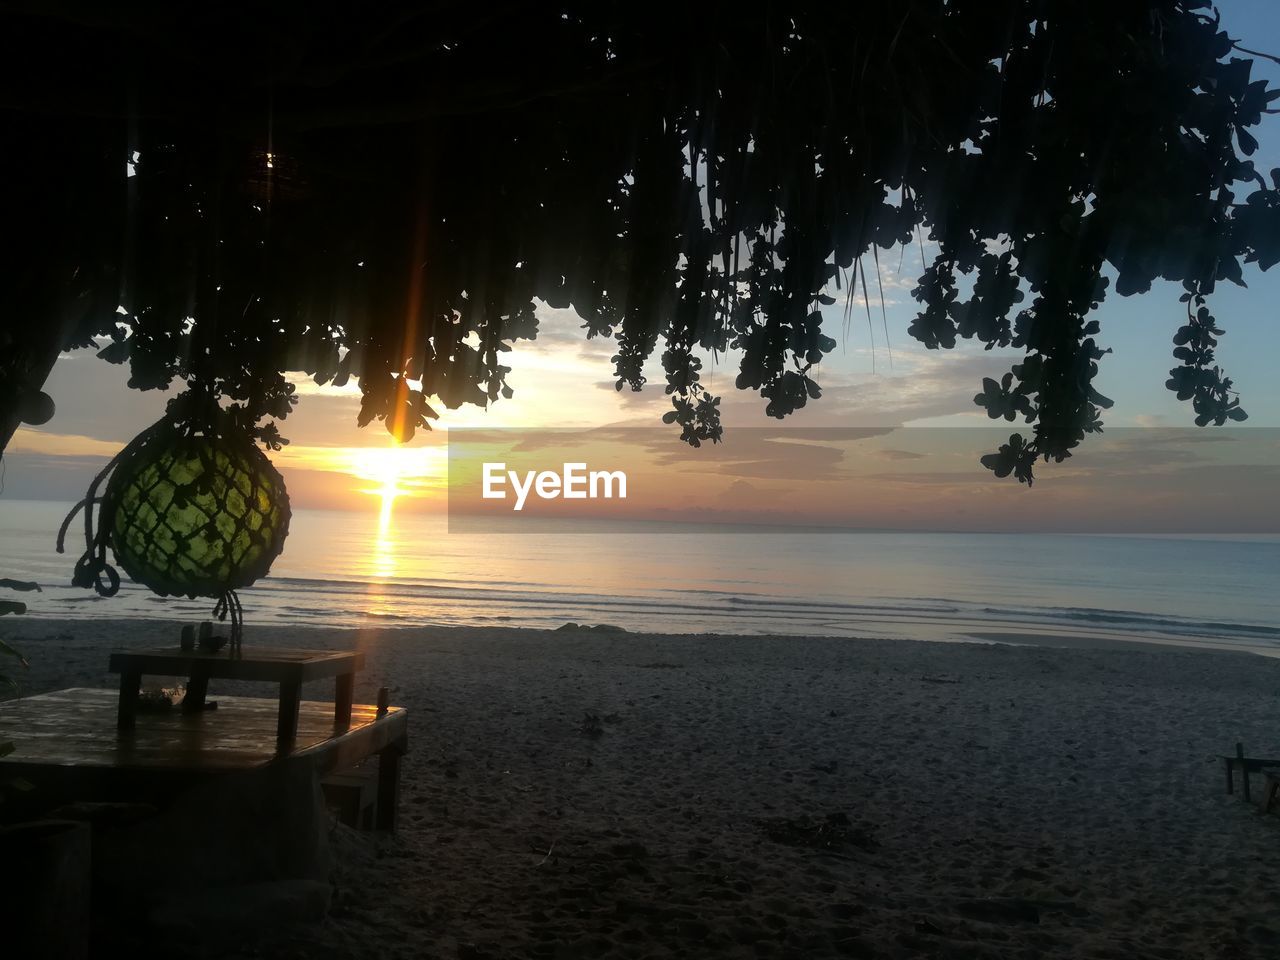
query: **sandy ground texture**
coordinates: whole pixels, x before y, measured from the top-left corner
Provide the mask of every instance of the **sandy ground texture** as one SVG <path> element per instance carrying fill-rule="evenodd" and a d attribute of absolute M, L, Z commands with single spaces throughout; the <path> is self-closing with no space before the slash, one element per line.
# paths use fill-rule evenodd
<path fill-rule="evenodd" d="M 356 694 L 368 700 L 382 684 L 411 712 L 411 748 L 404 771 L 401 831 L 392 839 L 340 832 L 332 914 L 320 927 L 279 933 L 232 955 L 280 957 L 665 957 L 1280 958 L 1280 822 L 1225 794 L 1216 755 L 1240 740 L 1260 755 L 1280 756 L 1280 661 L 1245 654 L 1163 649 L 1081 649 L 820 639 L 444 629 L 366 632 L 249 630 L 247 644 L 360 647 L 369 657 Z M 104 667 L 112 645 L 150 644 L 177 636 L 172 625 L 120 621 L 62 622 L 29 619 L 4 625 L 32 659 L 28 690 L 113 682 Z"/>

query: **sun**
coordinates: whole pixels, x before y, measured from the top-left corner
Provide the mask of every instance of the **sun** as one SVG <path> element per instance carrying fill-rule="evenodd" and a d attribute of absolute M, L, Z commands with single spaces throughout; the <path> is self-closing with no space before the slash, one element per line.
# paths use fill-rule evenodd
<path fill-rule="evenodd" d="M 401 484 L 407 466 L 399 445 L 387 448 L 371 448 L 358 454 L 354 465 L 356 477 L 366 481 L 372 481 L 374 486 L 362 488 L 360 492 L 380 497 L 380 528 L 389 524 L 396 499 L 404 494 Z"/>
<path fill-rule="evenodd" d="M 356 448 L 351 451 L 350 473 L 368 485 L 359 488 L 359 492 L 379 498 L 381 524 L 385 527 L 389 522 L 397 500 L 427 496 L 433 486 L 433 479 L 439 472 L 436 460 L 440 454 L 432 448 L 403 446 L 392 439 L 387 447 Z"/>
<path fill-rule="evenodd" d="M 386 436 L 383 442 L 375 446 L 289 446 L 280 454 L 290 467 L 326 476 L 329 500 L 343 508 L 367 509 L 375 506 L 384 521 L 389 521 L 392 512 L 410 503 L 414 512 L 438 512 L 447 504 L 448 449 L 443 437 L 434 437 L 429 441 L 403 445 Z"/>

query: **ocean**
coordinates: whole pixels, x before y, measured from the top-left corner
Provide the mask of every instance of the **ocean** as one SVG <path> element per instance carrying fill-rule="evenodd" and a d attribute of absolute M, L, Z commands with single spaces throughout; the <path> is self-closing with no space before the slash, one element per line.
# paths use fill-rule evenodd
<path fill-rule="evenodd" d="M 1245 649 L 1280 655 L 1280 536 L 1181 537 L 943 533 L 682 532 L 664 525 L 651 532 L 594 532 L 585 521 L 580 533 L 450 534 L 444 516 L 403 513 L 386 522 L 378 513 L 296 510 L 286 548 L 269 577 L 240 592 L 250 639 L 254 624 L 349 627 L 447 625 L 555 628 L 567 622 L 614 625 L 635 632 L 819 635 L 957 640 L 1029 633 L 1156 641 Z M 31 616 L 59 618 L 133 617 L 200 620 L 209 616 L 213 601 L 161 598 L 126 580 L 116 597 L 105 599 L 69 585 L 71 569 L 84 546 L 74 524 L 65 556 L 54 552 L 55 533 L 70 504 L 0 499 L 0 576 L 37 580 L 44 592 L 22 595 Z"/>

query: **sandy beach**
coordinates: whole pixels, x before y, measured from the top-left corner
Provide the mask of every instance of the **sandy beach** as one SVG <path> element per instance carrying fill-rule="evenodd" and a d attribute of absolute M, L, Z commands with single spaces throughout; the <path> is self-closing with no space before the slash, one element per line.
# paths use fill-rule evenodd
<path fill-rule="evenodd" d="M 356 698 L 369 701 L 381 685 L 411 714 L 399 834 L 385 838 L 335 828 L 334 894 L 329 919 L 310 929 L 273 931 L 226 957 L 724 957 L 1257 958 L 1280 956 L 1274 877 L 1280 822 L 1225 794 L 1216 755 L 1241 740 L 1257 755 L 1280 755 L 1280 661 L 1247 654 L 1161 648 L 1064 649 L 1036 646 L 565 631 L 439 629 L 293 632 L 252 628 L 246 644 L 357 647 L 368 655 Z M 161 622 L 24 620 L 4 624 L 31 660 L 25 691 L 114 684 L 105 667 L 109 648 L 176 640 L 176 627 Z M 321 700 L 332 692 L 317 684 L 305 696 Z"/>

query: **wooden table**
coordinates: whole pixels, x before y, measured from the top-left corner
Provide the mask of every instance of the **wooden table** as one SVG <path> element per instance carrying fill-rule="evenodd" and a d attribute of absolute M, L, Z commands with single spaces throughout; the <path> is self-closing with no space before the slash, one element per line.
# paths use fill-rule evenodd
<path fill-rule="evenodd" d="M 317 776 L 347 768 L 371 756 L 378 756 L 377 826 L 381 829 L 394 829 L 401 759 L 407 748 L 408 720 L 404 708 L 354 704 L 347 729 L 334 731 L 330 703 L 302 702 L 294 743 L 283 746 L 274 735 L 277 702 L 270 699 L 223 697 L 218 710 L 193 713 L 175 709 L 142 717 L 134 730 L 124 733 L 115 729 L 116 696 L 113 690 L 74 688 L 0 703 L 0 742 L 13 741 L 14 751 L 0 759 L 0 783 L 12 777 L 27 780 L 38 788 L 28 794 L 15 792 L 5 803 L 31 797 L 49 805 L 75 800 L 162 802 L 210 777 L 259 768 L 278 761 L 300 759 L 314 766 Z"/>
<path fill-rule="evenodd" d="M 302 683 L 335 676 L 336 688 L 333 722 L 335 731 L 345 730 L 350 726 L 355 672 L 364 667 L 364 654 L 359 652 L 256 648 L 233 655 L 228 652 L 185 651 L 171 647 L 139 650 L 114 651 L 110 656 L 109 669 L 121 675 L 117 725 L 122 730 L 134 729 L 142 677 L 146 675 L 189 678 L 182 709 L 189 714 L 204 710 L 209 679 L 215 678 L 278 683 L 280 692 L 277 722 L 277 740 L 288 743 L 296 737 Z"/>

